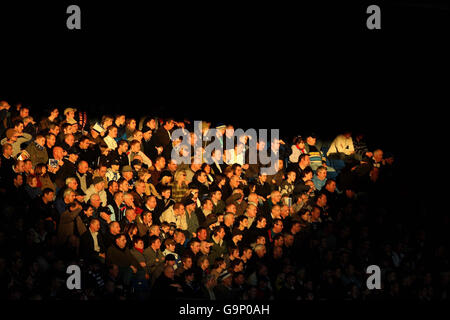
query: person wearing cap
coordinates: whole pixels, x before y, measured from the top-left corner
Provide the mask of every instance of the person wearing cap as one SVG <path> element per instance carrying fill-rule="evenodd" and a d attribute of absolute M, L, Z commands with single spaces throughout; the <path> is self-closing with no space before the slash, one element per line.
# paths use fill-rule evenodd
<path fill-rule="evenodd" d="M 234 292 L 232 286 L 232 274 L 227 271 L 225 271 L 218 277 L 219 283 L 215 289 L 215 293 L 217 300 L 234 300 L 235 298 Z"/>
<path fill-rule="evenodd" d="M 16 157 L 21 151 L 21 145 L 31 140 L 32 138 L 31 134 L 20 132 L 16 129 L 12 128 L 6 130 L 6 137 L 0 141 L 1 145 L 8 143 L 12 145 L 13 149 L 12 157 Z"/>
<path fill-rule="evenodd" d="M 63 113 L 65 117 L 65 121 L 64 119 L 61 123 L 61 125 L 65 123 L 73 124 L 76 123 L 75 116 L 75 112 L 78 110 L 74 108 L 66 108 Z"/>
<path fill-rule="evenodd" d="M 30 156 L 30 159 L 33 165 L 33 169 L 38 163 L 41 163 L 46 164 L 48 160 L 48 156 L 47 151 L 45 147 L 45 137 L 41 135 L 37 135 L 35 139 L 35 141 L 28 145 L 28 146 L 25 150 L 27 151 Z"/>
<path fill-rule="evenodd" d="M 197 229 L 200 225 L 197 216 L 195 212 L 196 208 L 196 202 L 194 202 L 191 198 L 187 198 L 184 202 L 186 222 L 187 224 L 187 231 L 189 232 L 190 236 L 191 237 L 195 237 L 195 233 Z"/>
<path fill-rule="evenodd" d="M 110 166 L 107 171 L 106 176 L 108 183 L 111 181 L 118 181 L 121 177 L 119 170 L 120 166 L 120 163 L 118 159 L 115 159 L 110 162 Z"/>
<path fill-rule="evenodd" d="M 100 196 L 101 202 L 104 207 L 107 205 L 107 195 L 105 190 L 104 189 L 104 179 L 98 176 L 93 178 L 91 186 L 86 190 L 85 200 L 83 201 L 88 202 L 90 198 L 93 194 L 97 194 Z"/>

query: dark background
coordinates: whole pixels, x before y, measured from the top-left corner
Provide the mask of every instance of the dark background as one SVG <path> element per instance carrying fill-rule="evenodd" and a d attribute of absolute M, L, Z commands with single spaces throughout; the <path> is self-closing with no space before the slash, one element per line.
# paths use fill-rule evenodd
<path fill-rule="evenodd" d="M 34 109 L 55 106 L 64 107 L 73 106 L 99 114 L 123 110 L 134 117 L 145 113 L 178 118 L 207 119 L 213 122 L 230 122 L 242 128 L 279 128 L 284 139 L 314 130 L 323 138 L 331 139 L 344 128 L 366 132 L 373 146 L 396 152 L 399 158 L 409 154 L 426 152 L 444 134 L 447 120 L 444 115 L 448 88 L 448 49 L 449 6 L 443 1 L 411 1 L 309 2 L 292 4 L 225 2 L 189 2 L 145 5 L 141 2 L 131 1 L 116 3 L 98 1 L 16 2 L 7 5 L 2 2 L 0 10 L 1 62 L 2 60 L 0 97 L 12 103 L 20 101 Z M 366 25 L 366 7 L 374 3 L 381 7 L 382 30 L 367 30 Z M 66 29 L 66 7 L 77 3 L 81 8 L 82 30 Z"/>

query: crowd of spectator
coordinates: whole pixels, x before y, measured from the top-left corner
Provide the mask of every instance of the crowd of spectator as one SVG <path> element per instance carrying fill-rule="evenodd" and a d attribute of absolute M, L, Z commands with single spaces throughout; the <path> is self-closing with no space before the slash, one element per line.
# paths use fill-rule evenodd
<path fill-rule="evenodd" d="M 248 136 L 235 137 L 233 125 L 217 123 L 217 138 L 224 148 L 205 155 L 208 142 L 199 137 L 188 120 L 178 121 L 150 116 L 134 119 L 124 113 L 93 118 L 89 113 L 74 108 L 34 110 L 27 106 L 0 101 L 0 131 L 2 150 L 0 161 L 0 294 L 2 299 L 58 300 L 187 299 L 212 300 L 350 300 L 393 299 L 448 300 L 449 280 L 448 244 L 445 235 L 448 230 L 448 212 L 426 217 L 403 192 L 407 187 L 398 172 L 397 163 L 392 153 L 373 148 L 365 142 L 365 135 L 342 132 L 329 144 L 310 132 L 294 138 L 290 145 L 281 139 L 257 142 L 258 152 L 277 155 L 276 172 L 267 175 L 262 164 L 249 162 Z M 82 273 L 82 288 L 71 290 L 66 286 L 66 268 L 71 265 L 80 266 Z M 368 290 L 366 268 L 377 264 L 381 270 L 382 289 Z M 172 140 L 171 133 L 178 127 L 191 145 L 183 145 L 180 139 Z M 174 152 L 180 155 L 201 155 L 181 164 L 171 156 Z M 210 122 L 203 121 L 201 131 L 204 136 L 212 128 Z M 422 170 L 419 166 L 416 173 L 420 178 Z"/>

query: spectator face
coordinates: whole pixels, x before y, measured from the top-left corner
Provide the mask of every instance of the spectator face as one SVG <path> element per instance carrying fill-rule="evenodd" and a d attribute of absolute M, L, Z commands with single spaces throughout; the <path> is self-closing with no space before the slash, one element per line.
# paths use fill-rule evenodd
<path fill-rule="evenodd" d="M 20 123 L 15 127 L 14 128 L 20 135 L 23 131 L 24 127 L 23 123 Z"/>
<path fill-rule="evenodd" d="M 299 165 L 301 165 L 303 167 L 309 166 L 310 164 L 310 158 L 309 156 L 305 156 L 299 163 Z"/>
<path fill-rule="evenodd" d="M 124 196 L 124 201 L 127 206 L 132 207 L 134 206 L 134 200 L 132 195 L 128 194 Z"/>
<path fill-rule="evenodd" d="M 42 147 L 45 145 L 45 138 L 43 137 L 36 139 L 36 143 Z"/>
<path fill-rule="evenodd" d="M 137 183 L 136 188 L 136 192 L 139 194 L 144 194 L 145 192 L 145 183 Z"/>
<path fill-rule="evenodd" d="M 103 166 L 101 166 L 98 170 L 99 177 L 100 176 L 104 178 L 107 172 L 107 167 Z"/>
<path fill-rule="evenodd" d="M 117 246 L 121 249 L 124 249 L 126 245 L 127 241 L 125 236 L 124 235 L 120 236 L 117 240 L 116 238 L 116 242 Z"/>
<path fill-rule="evenodd" d="M 55 118 L 59 116 L 59 110 L 55 108 L 55 109 L 52 110 L 50 116 L 53 118 Z"/>
<path fill-rule="evenodd" d="M 313 209 L 312 214 L 312 216 L 313 220 L 317 220 L 320 216 L 320 210 L 316 208 L 317 209 Z"/>
<path fill-rule="evenodd" d="M 285 218 L 285 217 L 289 216 L 289 207 L 287 206 L 282 206 L 281 208 L 280 215 Z"/>
<path fill-rule="evenodd" d="M 63 158 L 64 154 L 64 153 L 63 149 L 59 147 L 55 147 L 53 150 L 53 155 L 55 159 L 61 160 Z"/>
<path fill-rule="evenodd" d="M 129 188 L 129 185 L 127 180 L 124 180 L 126 181 L 122 181 L 124 182 L 120 184 L 119 189 L 119 190 L 124 192 L 128 192 Z"/>
<path fill-rule="evenodd" d="M 207 200 L 204 205 L 204 210 L 207 211 L 212 211 L 213 207 L 212 201 L 208 200 Z"/>
<path fill-rule="evenodd" d="M 317 170 L 317 175 L 320 180 L 322 180 L 326 179 L 327 174 L 327 170 L 323 169 L 318 171 Z"/>
<path fill-rule="evenodd" d="M 78 186 L 78 184 L 76 180 L 74 179 L 68 183 L 67 186 L 68 187 L 72 189 L 73 190 L 77 190 Z"/>
<path fill-rule="evenodd" d="M 266 248 L 264 247 L 261 248 L 257 250 L 255 250 L 255 252 L 259 258 L 261 258 L 265 256 L 266 252 Z"/>
<path fill-rule="evenodd" d="M 208 259 L 204 259 L 204 260 L 201 265 L 201 267 L 204 271 L 205 270 L 209 267 L 209 263 Z"/>
<path fill-rule="evenodd" d="M 129 221 L 135 221 L 136 217 L 136 213 L 135 210 L 131 209 L 129 209 L 126 211 L 126 215 Z"/>
<path fill-rule="evenodd" d="M 122 144 L 119 146 L 119 148 L 120 152 L 123 153 L 128 151 L 129 145 L 126 143 Z"/>
<path fill-rule="evenodd" d="M 144 250 L 144 242 L 141 240 L 139 240 L 135 245 L 135 247 L 142 250 L 143 248 Z"/>
<path fill-rule="evenodd" d="M 266 174 L 262 174 L 258 177 L 260 177 L 260 181 L 263 183 L 265 183 L 267 180 L 267 175 Z"/>
<path fill-rule="evenodd" d="M 162 191 L 162 195 L 165 199 L 169 199 L 171 195 L 171 191 L 169 188 L 167 191 L 166 189 L 163 193 Z"/>
<path fill-rule="evenodd" d="M 192 266 L 192 260 L 191 258 L 187 258 L 185 261 L 184 265 L 185 269 L 190 269 Z"/>
<path fill-rule="evenodd" d="M 200 173 L 198 177 L 198 181 L 203 184 L 204 183 L 208 180 L 207 179 L 206 173 L 202 172 L 203 173 Z"/>
<path fill-rule="evenodd" d="M 131 151 L 136 153 L 140 151 L 140 144 L 138 143 L 134 143 L 136 144 L 131 145 Z"/>
<path fill-rule="evenodd" d="M 47 146 L 51 148 L 52 147 L 55 145 L 56 139 L 54 135 L 50 135 L 46 140 L 46 142 Z"/>
<path fill-rule="evenodd" d="M 207 233 L 206 229 L 202 229 L 198 232 L 197 237 L 201 240 L 206 240 L 207 236 Z"/>
<path fill-rule="evenodd" d="M 30 161 L 24 161 L 24 172 L 28 172 L 27 173 L 31 172 L 32 168 L 32 162 Z"/>
<path fill-rule="evenodd" d="M 102 180 L 102 182 L 95 184 L 95 189 L 99 191 L 103 190 L 104 188 L 104 183 Z"/>
<path fill-rule="evenodd" d="M 13 151 L 12 146 L 7 146 L 5 149 L 3 154 L 4 154 L 6 158 L 10 158 L 8 157 L 12 156 Z"/>
<path fill-rule="evenodd" d="M 117 128 L 112 128 L 109 132 L 109 136 L 112 138 L 116 138 L 118 133 L 118 132 Z"/>
<path fill-rule="evenodd" d="M 243 258 L 244 256 L 247 260 L 251 259 L 252 255 L 252 250 L 250 249 L 248 249 L 243 252 Z"/>
<path fill-rule="evenodd" d="M 293 235 L 288 235 L 284 237 L 284 244 L 287 246 L 285 247 L 290 247 L 292 246 L 294 242 L 294 238 Z"/>
<path fill-rule="evenodd" d="M 35 177 L 33 178 L 29 181 L 29 186 L 33 188 L 36 188 L 37 186 L 37 180 Z"/>
<path fill-rule="evenodd" d="M 316 142 L 316 138 L 312 137 L 307 137 L 307 141 L 308 145 L 314 146 Z"/>
<path fill-rule="evenodd" d="M 44 201 L 49 202 L 53 201 L 54 196 L 54 192 L 50 192 L 46 194 L 43 194 Z"/>
<path fill-rule="evenodd" d="M 18 175 L 14 178 L 13 182 L 14 180 L 14 185 L 18 186 L 18 187 L 22 185 L 23 183 L 23 179 L 22 175 Z"/>
<path fill-rule="evenodd" d="M 374 158 L 376 162 L 381 162 L 383 159 L 383 152 L 380 150 L 376 150 L 378 151 L 374 152 L 373 157 Z"/>
<path fill-rule="evenodd" d="M 241 226 L 247 228 L 248 226 L 248 219 L 243 219 L 240 223 Z"/>
<path fill-rule="evenodd" d="M 196 254 L 200 251 L 200 244 L 199 242 L 195 242 L 190 246 L 193 253 Z"/>
<path fill-rule="evenodd" d="M 100 229 L 100 224 L 98 220 L 94 220 L 90 226 L 91 231 L 94 232 L 98 232 Z"/>
<path fill-rule="evenodd" d="M 218 235 L 219 239 L 223 239 L 225 236 L 225 231 L 222 227 L 218 233 Z"/>
<path fill-rule="evenodd" d="M 272 200 L 272 203 L 279 203 L 281 199 L 281 194 L 280 192 L 276 192 L 271 196 Z"/>
<path fill-rule="evenodd" d="M 66 198 L 67 202 L 66 200 L 66 203 L 70 203 L 74 201 L 76 196 L 77 195 L 73 192 L 71 192 Z"/>
<path fill-rule="evenodd" d="M 68 111 L 66 114 L 66 118 L 69 119 L 73 119 L 75 115 L 75 112 L 73 111 Z"/>
<path fill-rule="evenodd" d="M 326 186 L 326 189 L 331 192 L 335 192 L 336 186 L 336 184 L 333 180 L 331 183 Z"/>
<path fill-rule="evenodd" d="M 280 221 L 279 221 L 274 225 L 273 230 L 276 233 L 280 233 L 282 231 L 283 227 L 283 223 Z"/>
<path fill-rule="evenodd" d="M 256 217 L 257 212 L 257 208 L 255 206 L 251 205 L 250 205 L 247 210 L 247 215 L 252 218 Z M 248 224 L 248 219 L 247 221 L 247 226 Z"/>
<path fill-rule="evenodd" d="M 213 193 L 213 199 L 217 202 L 219 200 L 221 200 L 222 195 L 221 191 L 215 191 L 217 192 Z"/>
<path fill-rule="evenodd" d="M 275 218 L 280 218 L 281 214 L 281 210 L 279 206 L 274 206 L 272 209 L 272 216 Z"/>
<path fill-rule="evenodd" d="M 185 237 L 183 233 L 182 232 L 178 232 L 174 234 L 174 240 L 177 242 L 175 243 L 183 244 L 185 240 Z"/>
<path fill-rule="evenodd" d="M 79 163 L 78 170 L 80 174 L 84 174 L 88 171 L 89 167 L 87 162 L 83 161 Z"/>
<path fill-rule="evenodd" d="M 157 202 L 155 198 L 154 197 L 150 197 L 147 201 L 147 207 L 151 209 L 154 209 L 156 206 Z"/>
<path fill-rule="evenodd" d="M 49 132 L 55 135 L 56 136 L 58 135 L 60 131 L 60 127 L 59 126 L 55 126 L 54 128 L 49 130 Z"/>
<path fill-rule="evenodd" d="M 99 196 L 98 195 L 94 195 L 91 199 L 91 205 L 95 208 L 99 208 L 100 206 L 101 201 Z"/>
<path fill-rule="evenodd" d="M 120 125 L 119 126 L 124 124 L 126 120 L 126 119 L 125 115 L 120 115 L 122 116 L 117 117 L 115 123 L 116 121 L 116 125 Z"/>
<path fill-rule="evenodd" d="M 327 199 L 326 195 L 322 195 L 318 200 L 317 204 L 321 207 L 324 207 L 327 203 Z"/>

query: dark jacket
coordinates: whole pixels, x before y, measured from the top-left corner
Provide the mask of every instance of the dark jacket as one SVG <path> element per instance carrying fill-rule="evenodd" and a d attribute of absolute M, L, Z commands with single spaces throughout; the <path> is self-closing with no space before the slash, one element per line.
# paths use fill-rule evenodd
<path fill-rule="evenodd" d="M 98 255 L 99 253 L 94 250 L 94 240 L 90 231 L 91 230 L 86 230 L 80 238 L 80 255 L 86 259 L 98 259 Z M 98 231 L 97 238 L 98 244 L 100 248 L 100 253 L 105 253 L 105 248 L 103 239 L 102 234 Z"/>

